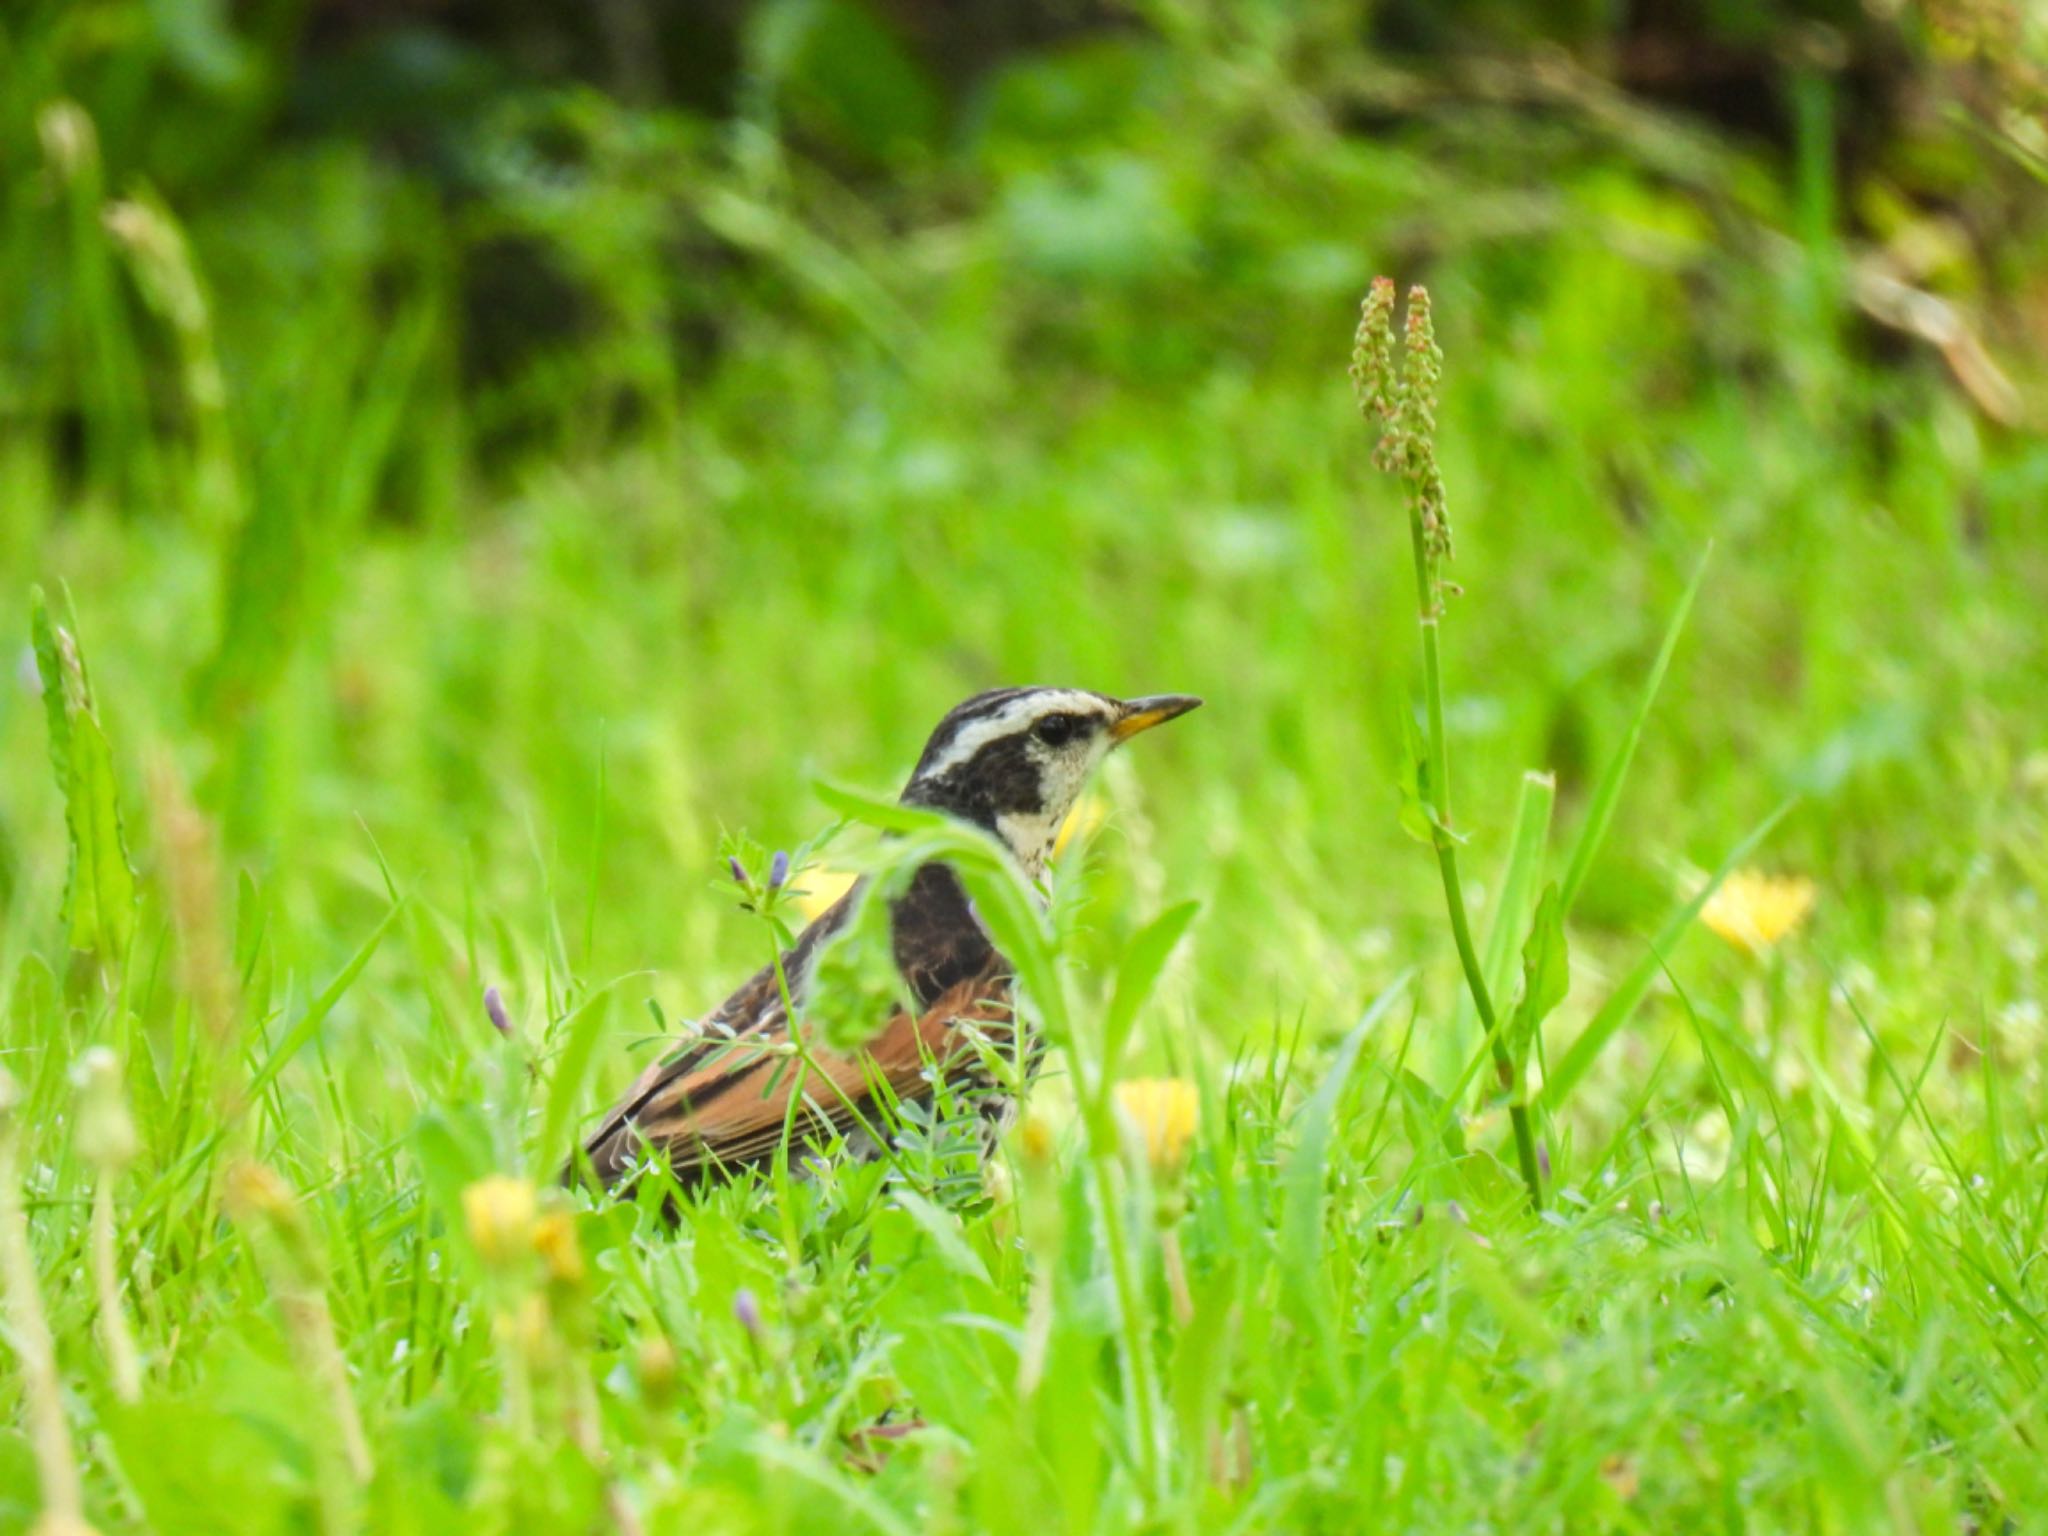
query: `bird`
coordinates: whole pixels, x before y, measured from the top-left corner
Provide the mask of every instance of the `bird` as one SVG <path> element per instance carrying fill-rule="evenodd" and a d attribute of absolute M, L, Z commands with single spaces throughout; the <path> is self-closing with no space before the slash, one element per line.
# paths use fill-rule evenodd
<path fill-rule="evenodd" d="M 930 1103 L 940 1082 L 970 1090 L 985 1123 L 984 1153 L 1015 1107 L 991 1077 L 973 1040 L 1015 1045 L 1011 969 L 977 916 L 960 876 L 943 861 L 920 865 L 889 906 L 889 946 L 910 1006 L 898 1003 L 866 1046 L 846 1053 L 806 1045 L 804 1072 L 790 1068 L 791 1024 L 783 989 L 801 1017 L 819 956 L 855 915 L 867 882 L 858 883 L 803 930 L 779 960 L 755 974 L 702 1021 L 691 1037 L 644 1071 L 597 1124 L 563 1172 L 564 1181 L 618 1189 L 663 1163 L 685 1189 L 768 1164 L 789 1135 L 813 1152 L 835 1144 L 857 1159 L 881 1155 L 876 1138 L 890 1101 Z M 932 731 L 901 794 L 901 804 L 947 813 L 993 835 L 1032 882 L 1041 878 L 1061 827 L 1093 771 L 1118 745 L 1201 705 L 1194 695 L 1164 694 L 1124 699 L 1077 688 L 1034 686 L 983 691 L 951 709 Z M 1035 1041 L 1021 1053 L 1028 1075 L 1036 1071 Z"/>

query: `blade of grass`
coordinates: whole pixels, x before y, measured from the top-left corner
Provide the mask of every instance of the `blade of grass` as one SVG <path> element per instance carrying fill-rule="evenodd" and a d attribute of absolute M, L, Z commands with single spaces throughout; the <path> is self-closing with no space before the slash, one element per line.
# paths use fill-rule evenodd
<path fill-rule="evenodd" d="M 244 1103 L 255 1100 L 314 1034 L 369 964 L 385 936 L 404 909 L 404 902 L 393 904 L 348 962 L 292 1026 L 244 1090 Z"/>
<path fill-rule="evenodd" d="M 1698 559 L 1692 575 L 1666 630 L 1621 746 L 1601 776 L 1562 881 L 1562 913 L 1567 920 L 1612 821 L 1624 781 L 1633 762 L 1649 713 L 1659 692 L 1712 554 L 1711 542 Z"/>
<path fill-rule="evenodd" d="M 1324 1191 L 1328 1156 L 1336 1128 L 1336 1115 L 1364 1042 L 1405 991 L 1412 976 L 1406 972 L 1380 993 L 1339 1047 L 1316 1092 L 1301 1112 L 1301 1134 L 1285 1171 L 1278 1247 L 1283 1287 L 1326 1345 L 1335 1327 L 1329 1297 L 1322 1281 Z M 1335 1350 L 1325 1347 L 1318 1352 L 1325 1365 L 1335 1369 Z"/>
<path fill-rule="evenodd" d="M 1793 798 L 1777 806 L 1756 829 L 1735 846 L 1700 890 L 1666 922 L 1648 949 L 1605 1002 L 1546 1079 L 1537 1096 L 1538 1106 L 1548 1113 L 1556 1113 L 1613 1035 L 1627 1022 L 1648 991 L 1670 951 L 1729 873 L 1746 859 L 1798 802 Z"/>
<path fill-rule="evenodd" d="M 1509 983 L 1519 940 L 1525 935 L 1534 904 L 1533 895 L 1539 886 L 1556 793 L 1554 775 L 1530 770 L 1523 775 L 1510 853 L 1487 942 L 1483 968 L 1491 995 L 1501 997 Z M 1472 1014 L 1469 995 L 1460 995 L 1460 1024 L 1469 1024 Z"/>
<path fill-rule="evenodd" d="M 1119 965 L 1114 990 L 1104 1016 L 1099 1093 L 1107 1093 L 1141 1008 L 1152 994 L 1166 966 L 1199 909 L 1200 903 L 1188 900 L 1167 909 L 1138 932 L 1127 945 Z"/>

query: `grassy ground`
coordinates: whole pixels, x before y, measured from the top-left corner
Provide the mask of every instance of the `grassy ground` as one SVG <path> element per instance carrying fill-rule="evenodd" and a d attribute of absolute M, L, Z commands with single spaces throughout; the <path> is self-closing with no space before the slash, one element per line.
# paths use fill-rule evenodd
<path fill-rule="evenodd" d="M 370 257 L 465 239 L 361 159 L 308 151 L 227 213 L 54 235 L 82 356 L 155 359 L 176 379 L 171 423 L 108 404 L 69 457 L 28 432 L 1 441 L 0 627 L 25 647 L 0 694 L 0 1043 L 15 1082 L 6 1256 L 30 1258 L 56 1355 L 42 1374 L 13 1273 L 0 1448 L 0 1532 L 32 1528 L 73 1467 L 96 1529 L 1123 1530 L 2007 1530 L 2048 1506 L 2048 1179 L 2040 890 L 2048 869 L 2042 440 L 1989 424 L 1931 354 L 1878 346 L 1849 301 L 1849 261 L 1818 182 L 1687 137 L 1613 146 L 1353 140 L 1220 94 L 1238 76 L 1188 67 L 1080 184 L 1050 181 L 992 126 L 968 198 L 941 180 L 898 229 L 800 165 L 663 166 L 703 146 L 630 136 L 586 102 L 589 185 L 507 193 L 500 215 L 604 275 L 594 329 L 511 384 L 458 389 L 449 296 L 426 263 L 396 293 Z M 1040 993 L 1075 1029 L 990 1190 L 918 1130 L 902 1170 L 720 1191 L 670 1231 L 652 1213 L 542 1195 L 574 1127 L 763 954 L 719 857 L 726 833 L 789 849 L 828 826 L 816 780 L 891 791 L 940 712 L 974 688 L 1019 680 L 1206 695 L 1208 708 L 1119 759 L 1060 868 Z M 1343 371 L 1363 280 L 1407 257 L 1432 284 L 1448 363 L 1439 442 L 1457 536 L 1444 697 L 1467 904 L 1509 999 L 1531 902 L 1501 899 L 1524 770 L 1555 773 L 1556 822 L 1525 898 L 1568 869 L 1693 572 L 1713 552 L 1569 924 L 1570 990 L 1532 1047 L 1547 1208 L 1529 1211 L 1426 849 L 1403 830 L 1403 764 L 1420 678 L 1406 513 L 1371 458 Z M 66 911 L 66 816 L 28 646 L 33 582 L 82 649 L 108 751 L 73 717 L 73 809 L 119 806 L 139 880 L 132 909 L 101 818 Z M 1768 945 L 1670 925 L 1706 876 L 1788 803 L 1742 864 L 1812 883 L 1812 914 Z M 1188 1082 L 1200 1111 L 1160 1090 L 1152 1173 L 1088 1091 L 1120 967 L 1138 1014 L 1117 1075 Z M 679 298 L 650 278 L 674 252 L 642 227 L 680 208 L 747 265 Z M 1141 986 L 1149 922 L 1190 898 L 1201 912 L 1156 987 Z M 717 311 L 717 347 L 685 368 L 646 335 Z M 1518 156 L 1556 176 L 1530 200 Z"/>

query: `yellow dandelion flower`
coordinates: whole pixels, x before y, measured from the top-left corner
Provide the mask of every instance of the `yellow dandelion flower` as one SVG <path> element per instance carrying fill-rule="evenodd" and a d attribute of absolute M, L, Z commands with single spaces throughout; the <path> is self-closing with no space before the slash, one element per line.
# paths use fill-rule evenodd
<path fill-rule="evenodd" d="M 1708 928 L 1729 943 L 1759 957 L 1801 925 L 1815 905 L 1818 891 L 1813 881 L 1801 876 L 1773 876 L 1751 868 L 1732 871 L 1703 906 L 1699 917 Z"/>
<path fill-rule="evenodd" d="M 1186 1161 L 1199 1118 L 1199 1095 L 1194 1085 L 1183 1078 L 1130 1080 L 1117 1085 L 1116 1097 L 1119 1110 L 1137 1134 L 1155 1180 L 1166 1181 L 1177 1177 Z"/>
<path fill-rule="evenodd" d="M 581 1286 L 586 1273 L 577 1238 L 574 1217 L 566 1211 L 553 1211 L 542 1216 L 534 1223 L 532 1237 L 534 1249 L 540 1256 L 550 1280 L 565 1287 Z"/>
<path fill-rule="evenodd" d="M 1053 853 L 1055 858 L 1063 855 L 1070 843 L 1077 840 L 1086 841 L 1101 827 L 1107 818 L 1108 806 L 1106 800 L 1098 793 L 1091 791 L 1083 794 L 1070 811 L 1056 835 Z"/>
<path fill-rule="evenodd" d="M 799 911 L 807 921 L 815 920 L 849 891 L 859 878 L 855 873 L 821 866 L 803 870 L 789 893 Z"/>
<path fill-rule="evenodd" d="M 484 1262 L 495 1267 L 511 1265 L 535 1250 L 538 1214 L 537 1192 L 530 1181 L 497 1173 L 467 1186 L 463 1193 L 464 1213 L 471 1241 Z"/>
<path fill-rule="evenodd" d="M 1056 1137 L 1052 1126 L 1042 1113 L 1032 1112 L 1023 1118 L 1017 1129 L 1016 1144 L 1019 1155 L 1027 1167 L 1040 1168 L 1051 1166 L 1056 1148 Z"/>

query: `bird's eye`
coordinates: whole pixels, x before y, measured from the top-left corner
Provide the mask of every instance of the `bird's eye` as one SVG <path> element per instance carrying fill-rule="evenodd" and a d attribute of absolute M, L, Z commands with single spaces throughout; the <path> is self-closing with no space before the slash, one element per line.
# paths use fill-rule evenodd
<path fill-rule="evenodd" d="M 1034 733 L 1039 740 L 1050 746 L 1058 747 L 1068 742 L 1077 734 L 1081 723 L 1075 716 L 1068 714 L 1053 714 L 1041 719 L 1034 728 Z"/>

